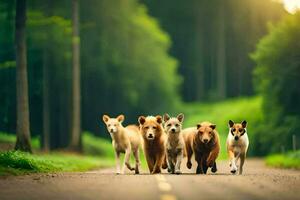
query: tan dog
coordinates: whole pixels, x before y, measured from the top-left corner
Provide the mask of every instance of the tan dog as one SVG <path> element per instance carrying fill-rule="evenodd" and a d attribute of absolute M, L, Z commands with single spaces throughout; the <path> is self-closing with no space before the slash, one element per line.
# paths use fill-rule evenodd
<path fill-rule="evenodd" d="M 107 129 L 111 136 L 112 140 L 112 144 L 115 151 L 116 163 L 116 173 L 119 174 L 124 174 L 125 166 L 126 165 L 129 170 L 135 170 L 135 174 L 139 174 L 139 167 L 140 163 L 139 156 L 139 147 L 141 144 L 141 138 L 139 133 L 139 129 L 138 127 L 134 125 L 130 125 L 126 127 L 123 127 L 122 123 L 124 120 L 124 115 L 120 115 L 116 118 L 111 118 L 107 115 L 103 115 L 103 120 L 107 127 Z M 135 158 L 135 168 L 131 167 L 130 162 L 130 155 L 132 151 Z M 124 163 L 120 172 L 120 153 L 125 153 Z"/>
<path fill-rule="evenodd" d="M 167 135 L 167 138 L 165 146 L 166 146 L 166 152 L 168 167 L 168 172 L 174 174 L 174 173 L 179 174 L 181 174 L 180 168 L 183 157 L 184 149 L 185 151 L 184 139 L 182 133 L 181 134 L 182 128 L 182 123 L 184 118 L 184 114 L 180 114 L 176 117 L 171 118 L 168 114 L 164 114 L 164 128 Z"/>
<path fill-rule="evenodd" d="M 239 174 L 243 174 L 243 167 L 247 152 L 249 144 L 249 141 L 246 126 L 247 128 L 247 123 L 248 122 L 244 121 L 240 123 L 235 123 L 231 120 L 229 120 L 229 131 L 227 139 L 227 151 L 229 156 L 231 169 L 230 170 L 232 174 L 236 173 L 238 167 L 237 166 L 238 159 L 240 159 Z"/>
<path fill-rule="evenodd" d="M 167 168 L 167 166 L 165 162 L 165 145 L 164 147 L 166 137 L 162 125 L 162 117 L 158 115 L 158 116 L 155 117 L 151 116 L 146 117 L 142 116 L 140 116 L 138 120 L 140 125 L 140 131 L 142 135 L 144 143 L 143 144 L 144 153 L 146 158 L 149 170 L 152 174 L 161 172 L 161 167 L 166 168 Z"/>
<path fill-rule="evenodd" d="M 216 160 L 218 156 L 220 149 L 220 144 L 218 132 L 215 129 L 217 126 L 209 122 L 204 122 L 197 124 L 197 127 L 193 128 L 188 128 L 183 130 L 183 135 L 184 135 L 187 157 L 187 167 L 190 169 L 192 166 L 191 159 L 193 152 L 195 155 L 195 159 L 198 165 L 196 171 L 197 174 L 206 174 L 209 167 L 212 167 L 211 171 L 215 173 L 217 171 Z"/>

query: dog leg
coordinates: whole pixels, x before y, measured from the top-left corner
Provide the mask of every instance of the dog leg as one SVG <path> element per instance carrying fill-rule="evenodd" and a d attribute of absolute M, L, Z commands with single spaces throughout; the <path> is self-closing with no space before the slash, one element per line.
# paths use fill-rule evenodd
<path fill-rule="evenodd" d="M 125 151 L 125 157 L 124 162 L 128 169 L 132 171 L 136 169 L 132 167 L 131 168 L 130 161 L 131 148 L 127 148 Z"/>
<path fill-rule="evenodd" d="M 240 161 L 239 172 L 240 176 L 243 172 L 243 167 L 245 159 L 245 154 L 244 153 L 240 155 Z"/>
<path fill-rule="evenodd" d="M 202 159 L 202 165 L 203 173 L 206 174 L 207 174 L 208 166 L 206 160 L 207 159 Z"/>
<path fill-rule="evenodd" d="M 217 173 L 217 166 L 215 161 L 212 168 L 211 167 L 211 172 L 215 173 L 216 171 Z"/>
<path fill-rule="evenodd" d="M 115 151 L 116 166 L 116 174 L 120 174 L 121 173 L 120 170 L 120 152 Z"/>
<path fill-rule="evenodd" d="M 181 174 L 182 173 L 180 169 L 181 164 L 183 157 L 183 152 L 184 151 L 180 150 L 177 155 L 176 159 L 175 172 L 177 174 Z"/>
<path fill-rule="evenodd" d="M 173 174 L 174 172 L 174 165 L 172 157 L 170 150 L 167 150 L 166 153 L 168 168 L 168 172 Z"/>
<path fill-rule="evenodd" d="M 230 160 L 230 165 L 231 167 L 230 172 L 234 174 L 235 172 L 236 174 L 237 169 L 235 161 L 235 156 L 233 151 L 228 151 L 229 156 Z"/>
<path fill-rule="evenodd" d="M 196 152 L 195 154 L 195 159 L 197 163 L 196 174 L 203 174 L 203 165 L 201 164 L 203 163 L 202 159 L 200 154 L 199 156 Z"/>
<path fill-rule="evenodd" d="M 188 169 L 191 169 L 192 165 L 191 159 L 193 154 L 192 148 L 188 145 L 186 145 L 187 160 L 187 161 L 186 165 Z"/>
<path fill-rule="evenodd" d="M 148 167 L 150 173 L 152 173 L 154 165 L 154 160 L 151 156 L 150 158 L 150 155 L 145 155 Z"/>
<path fill-rule="evenodd" d="M 139 149 L 138 148 L 132 153 L 134 153 L 135 161 L 135 174 L 139 174 L 139 168 L 140 164 L 139 155 Z"/>
<path fill-rule="evenodd" d="M 152 172 L 152 174 L 159 173 L 161 173 L 161 167 L 164 159 L 164 155 L 162 154 L 158 154 L 156 157 L 156 162 L 155 160 L 154 168 Z"/>

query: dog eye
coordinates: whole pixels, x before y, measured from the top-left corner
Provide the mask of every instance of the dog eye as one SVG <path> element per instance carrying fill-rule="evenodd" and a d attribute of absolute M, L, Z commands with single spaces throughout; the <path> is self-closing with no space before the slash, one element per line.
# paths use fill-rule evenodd
<path fill-rule="evenodd" d="M 146 125 L 145 129 L 149 129 L 148 125 L 147 127 Z"/>
<path fill-rule="evenodd" d="M 201 134 L 203 134 L 203 132 L 201 131 L 198 132 Z"/>
<path fill-rule="evenodd" d="M 177 127 L 180 125 L 178 124 L 174 125 Z"/>
<path fill-rule="evenodd" d="M 240 127 L 239 132 L 243 132 L 243 129 L 241 128 Z"/>
<path fill-rule="evenodd" d="M 212 132 L 209 132 L 209 134 L 212 134 Z"/>
<path fill-rule="evenodd" d="M 172 125 L 170 124 L 166 125 L 169 127 Z"/>
<path fill-rule="evenodd" d="M 237 130 L 234 128 L 232 128 L 232 131 L 235 132 Z"/>
<path fill-rule="evenodd" d="M 154 126 L 153 129 L 157 129 L 158 128 Z"/>

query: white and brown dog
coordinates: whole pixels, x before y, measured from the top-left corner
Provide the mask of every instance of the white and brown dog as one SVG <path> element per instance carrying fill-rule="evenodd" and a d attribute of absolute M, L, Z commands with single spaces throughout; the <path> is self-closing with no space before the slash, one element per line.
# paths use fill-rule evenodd
<path fill-rule="evenodd" d="M 123 127 L 122 123 L 124 120 L 124 115 L 120 115 L 116 118 L 111 118 L 107 115 L 103 115 L 103 120 L 112 139 L 112 144 L 115 151 L 116 163 L 116 173 L 119 174 L 124 174 L 125 168 L 125 164 L 130 171 L 135 170 L 135 174 L 139 174 L 139 167 L 140 163 L 139 154 L 139 148 L 141 144 L 141 139 L 138 126 L 134 125 L 129 125 L 125 127 Z M 130 155 L 132 151 L 135 158 L 135 168 L 131 167 L 130 162 Z M 125 153 L 125 157 L 123 165 L 121 171 L 120 170 L 120 155 L 121 153 Z"/>
<path fill-rule="evenodd" d="M 166 152 L 168 167 L 168 172 L 174 174 L 174 173 L 179 174 L 181 174 L 180 168 L 183 157 L 184 149 L 185 151 L 185 146 L 184 139 L 182 133 L 182 123 L 184 118 L 184 114 L 180 114 L 176 117 L 172 117 L 172 118 L 167 114 L 165 114 L 163 120 L 164 118 L 164 127 L 165 131 L 167 134 L 167 139 L 165 143 L 166 148 Z"/>
<path fill-rule="evenodd" d="M 235 123 L 231 120 L 229 120 L 229 131 L 227 139 L 227 150 L 229 157 L 231 170 L 230 168 L 231 173 L 235 174 L 238 168 L 237 163 L 240 158 L 239 174 L 243 174 L 243 167 L 245 160 L 249 144 L 249 141 L 246 126 L 247 128 L 247 123 L 248 122 L 244 121 L 240 123 Z"/>

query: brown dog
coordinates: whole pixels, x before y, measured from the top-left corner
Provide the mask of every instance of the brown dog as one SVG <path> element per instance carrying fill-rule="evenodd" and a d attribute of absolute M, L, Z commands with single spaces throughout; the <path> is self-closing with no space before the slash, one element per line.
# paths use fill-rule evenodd
<path fill-rule="evenodd" d="M 147 162 L 150 173 L 154 174 L 155 173 L 160 173 L 161 171 L 161 167 L 166 168 L 167 168 L 167 166 L 165 158 L 165 146 L 164 146 L 166 138 L 162 125 L 162 117 L 158 115 L 158 116 L 155 117 L 151 116 L 146 117 L 142 116 L 140 116 L 138 120 L 140 125 L 140 131 L 142 135 L 144 143 L 143 146 L 144 152 Z"/>
<path fill-rule="evenodd" d="M 209 122 L 203 122 L 198 124 L 197 123 L 197 128 L 188 128 L 183 130 L 183 135 L 184 135 L 187 157 L 187 166 L 190 170 L 192 166 L 191 159 L 193 152 L 195 155 L 195 159 L 198 165 L 196 171 L 197 174 L 206 174 L 209 167 L 211 167 L 211 170 L 214 174 L 217 170 L 216 162 L 220 149 L 220 145 L 218 132 L 215 129 L 217 126 Z"/>

